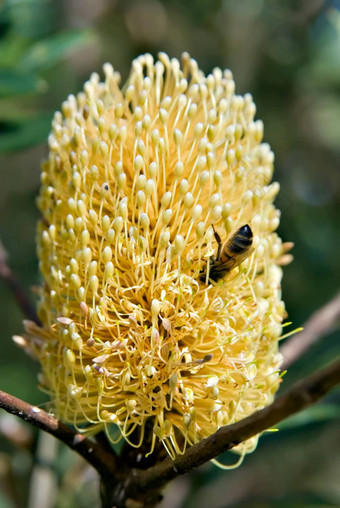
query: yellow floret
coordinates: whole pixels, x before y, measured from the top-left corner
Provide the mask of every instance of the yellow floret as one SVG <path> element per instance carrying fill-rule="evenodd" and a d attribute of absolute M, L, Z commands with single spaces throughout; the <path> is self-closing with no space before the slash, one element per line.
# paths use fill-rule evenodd
<path fill-rule="evenodd" d="M 171 456 L 214 432 L 221 426 L 240 420 L 271 402 L 280 382 L 278 344 L 281 333 L 284 305 L 281 299 L 279 260 L 283 252 L 281 240 L 276 233 L 280 214 L 272 203 L 280 187 L 271 182 L 274 156 L 267 144 L 262 143 L 263 123 L 254 119 L 256 109 L 251 95 L 235 96 L 235 85 L 230 71 L 217 69 L 205 77 L 193 59 L 184 53 L 181 63 L 162 53 L 156 63 L 148 53 L 134 60 L 129 78 L 123 88 L 119 88 L 120 76 L 108 63 L 104 65 L 105 81 L 94 73 L 77 96 L 70 95 L 54 117 L 49 142 L 49 157 L 42 167 L 41 190 L 38 202 L 42 215 L 38 229 L 38 252 L 43 282 L 40 294 L 39 315 L 44 327 L 36 331 L 30 345 L 42 365 L 42 385 L 50 394 L 54 411 L 59 418 L 89 431 L 105 428 L 109 435 L 117 426 L 126 440 L 133 436 L 135 446 L 141 445 L 146 422 L 151 420 L 155 439 L 161 439 Z M 252 254 L 218 281 L 201 279 L 202 270 L 209 274 L 209 263 L 217 248 L 212 224 L 224 242 L 232 232 L 248 223 L 254 235 Z M 256 443 L 253 438 L 237 447 L 241 453 L 251 451 Z"/>

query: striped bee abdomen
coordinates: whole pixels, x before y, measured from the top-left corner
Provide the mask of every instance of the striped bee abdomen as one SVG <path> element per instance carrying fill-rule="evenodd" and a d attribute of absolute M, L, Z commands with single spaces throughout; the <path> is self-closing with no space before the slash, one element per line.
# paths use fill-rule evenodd
<path fill-rule="evenodd" d="M 224 254 L 231 256 L 240 254 L 245 251 L 251 247 L 252 243 L 253 236 L 251 228 L 246 224 L 238 229 L 228 240 L 221 252 L 221 259 Z"/>
<path fill-rule="evenodd" d="M 207 277 L 216 282 L 223 277 L 230 271 L 242 263 L 253 251 L 252 247 L 253 235 L 251 228 L 246 224 L 241 227 L 227 240 L 223 246 L 219 234 L 214 230 L 215 238 L 218 244 L 218 248 L 216 257 L 211 257 L 210 262 L 209 275 L 206 270 L 202 270 L 202 275 L 199 277 L 202 282 L 207 280 Z"/>

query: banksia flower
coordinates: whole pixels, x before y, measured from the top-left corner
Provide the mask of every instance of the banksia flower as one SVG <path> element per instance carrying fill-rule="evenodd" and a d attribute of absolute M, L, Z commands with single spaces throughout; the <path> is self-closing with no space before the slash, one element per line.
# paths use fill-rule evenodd
<path fill-rule="evenodd" d="M 285 248 L 275 231 L 279 224 L 279 212 L 272 204 L 280 186 L 271 182 L 274 156 L 268 145 L 262 143 L 263 123 L 254 119 L 256 109 L 251 95 L 237 96 L 231 72 L 217 69 L 205 77 L 193 59 L 184 53 L 181 63 L 161 53 L 157 62 L 148 54 L 134 60 L 128 82 L 120 89 L 120 75 L 108 64 L 104 65 L 105 81 L 94 73 L 77 96 L 70 95 L 54 117 L 49 142 L 49 159 L 42 165 L 41 188 L 38 204 L 42 214 L 38 229 L 38 253 L 43 282 L 40 293 L 39 314 L 43 327 L 27 323 L 31 350 L 38 358 L 42 366 L 41 385 L 50 394 L 53 408 L 59 418 L 89 432 L 104 429 L 112 439 L 116 431 L 135 447 L 143 442 L 146 422 L 152 422 L 153 442 L 160 439 L 171 456 L 184 452 L 186 447 L 215 432 L 219 427 L 239 420 L 270 403 L 280 382 L 278 345 L 285 311 L 280 292 L 281 263 Z M 239 445 L 238 450 L 242 455 L 256 446 L 256 438 Z M 240 255 L 234 248 L 241 234 L 248 243 Z"/>

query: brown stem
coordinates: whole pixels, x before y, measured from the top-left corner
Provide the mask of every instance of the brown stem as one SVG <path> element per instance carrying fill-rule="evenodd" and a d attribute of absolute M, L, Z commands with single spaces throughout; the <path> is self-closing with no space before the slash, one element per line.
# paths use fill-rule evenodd
<path fill-rule="evenodd" d="M 16 301 L 24 316 L 28 319 L 35 322 L 35 323 L 40 324 L 40 321 L 36 313 L 34 308 L 28 298 L 9 266 L 7 260 L 8 258 L 7 253 L 1 241 L 0 242 L 0 276 L 6 283 L 10 290 L 13 294 Z"/>
<path fill-rule="evenodd" d="M 100 444 L 92 441 L 87 438 L 82 434 L 74 430 L 45 411 L 0 390 L 0 408 L 6 409 L 6 411 L 19 417 L 38 428 L 47 432 L 68 446 L 80 455 L 91 465 L 95 468 L 102 477 L 110 477 L 112 479 L 117 468 L 115 455 L 112 449 L 107 449 Z"/>
<path fill-rule="evenodd" d="M 303 331 L 297 335 L 283 343 L 280 349 L 280 351 L 283 356 L 284 360 L 282 368 L 284 370 L 297 361 L 308 348 L 327 334 L 335 329 L 340 319 L 340 293 L 339 293 L 325 305 L 316 311 L 306 322 L 303 327 Z"/>
<path fill-rule="evenodd" d="M 0 407 L 56 437 L 82 456 L 90 464 L 97 470 L 101 477 L 102 494 L 102 507 L 109 508 L 114 505 L 118 508 L 128 506 L 128 499 L 135 506 L 154 507 L 160 498 L 160 489 L 168 482 L 178 476 L 188 472 L 255 435 L 275 425 L 289 416 L 313 404 L 340 382 L 340 360 L 293 386 L 289 391 L 266 408 L 232 425 L 224 427 L 208 438 L 189 448 L 185 455 L 179 456 L 173 461 L 168 458 L 146 470 L 126 469 L 122 463 L 118 469 L 113 450 L 102 446 L 101 442 L 94 443 L 44 411 L 0 390 Z"/>
<path fill-rule="evenodd" d="M 262 432 L 276 425 L 281 421 L 313 404 L 326 394 L 340 382 L 340 360 L 339 360 L 296 384 L 287 392 L 269 406 L 232 425 L 223 427 L 214 434 L 189 448 L 185 454 L 177 457 L 174 461 L 169 458 L 154 466 L 144 471 L 140 471 L 137 475 L 135 470 L 129 477 L 124 486 L 126 498 L 137 492 L 145 492 L 155 489 L 159 489 L 177 476 L 185 474 L 253 436 Z"/>

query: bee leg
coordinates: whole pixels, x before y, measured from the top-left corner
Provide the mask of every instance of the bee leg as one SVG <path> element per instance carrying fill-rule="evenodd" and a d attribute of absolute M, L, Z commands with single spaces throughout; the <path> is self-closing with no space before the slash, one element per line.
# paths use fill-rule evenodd
<path fill-rule="evenodd" d="M 212 226 L 214 233 L 215 239 L 218 244 L 217 254 L 216 256 L 216 260 L 217 262 L 220 258 L 221 251 L 222 247 L 222 241 L 219 234 L 218 233 L 215 229 L 212 223 L 211 227 Z"/>

